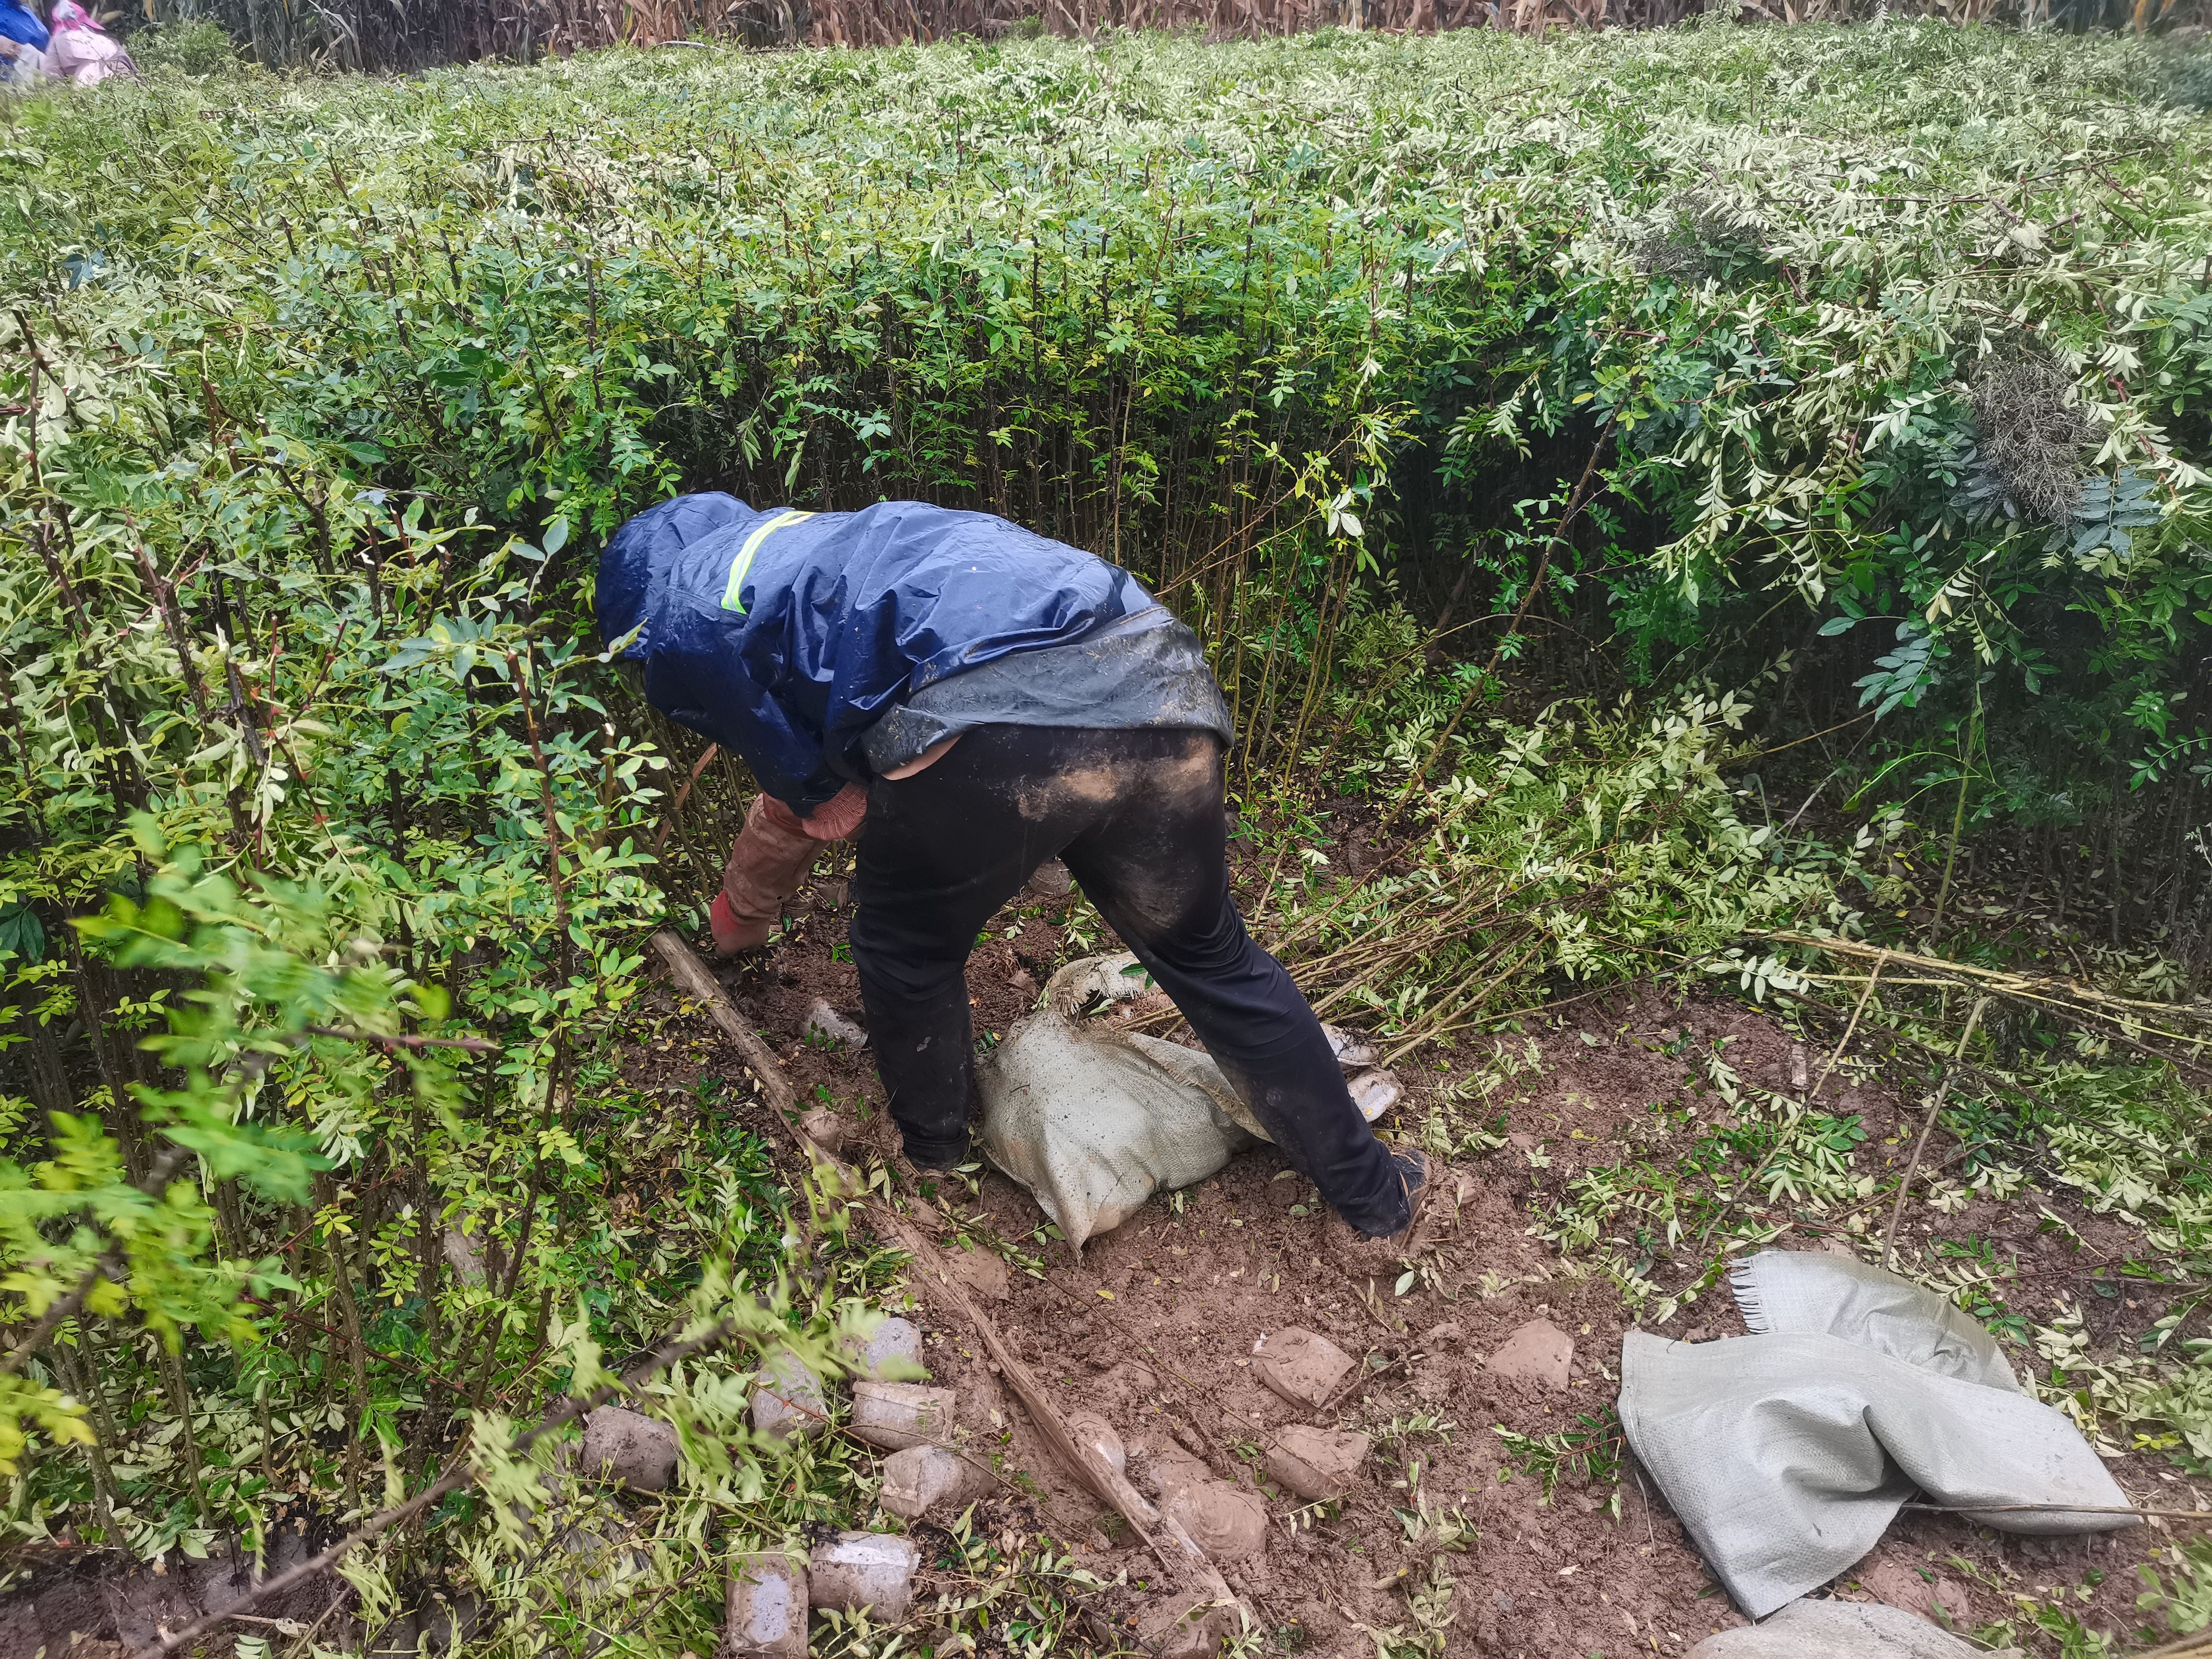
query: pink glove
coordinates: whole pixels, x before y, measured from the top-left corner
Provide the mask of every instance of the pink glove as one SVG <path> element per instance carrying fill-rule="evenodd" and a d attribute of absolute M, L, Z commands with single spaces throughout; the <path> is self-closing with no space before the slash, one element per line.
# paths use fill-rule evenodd
<path fill-rule="evenodd" d="M 710 926 L 717 954 L 726 957 L 764 945 L 780 919 L 783 902 L 800 886 L 823 842 L 846 838 L 858 830 L 865 817 L 867 794 L 860 785 L 848 785 L 811 817 L 802 819 L 775 799 L 763 793 L 752 804 L 725 870 L 722 890 L 710 908 Z"/>

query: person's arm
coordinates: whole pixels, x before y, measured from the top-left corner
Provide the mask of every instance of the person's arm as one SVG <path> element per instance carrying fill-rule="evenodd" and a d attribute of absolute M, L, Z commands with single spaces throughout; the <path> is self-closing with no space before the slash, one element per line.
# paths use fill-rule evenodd
<path fill-rule="evenodd" d="M 865 817 L 867 796 L 862 785 L 850 784 L 804 819 L 765 792 L 755 799 L 726 867 L 721 888 L 709 909 L 710 926 L 717 954 L 726 957 L 764 945 L 779 921 L 784 901 L 798 890 L 823 844 L 849 837 L 858 830 Z"/>

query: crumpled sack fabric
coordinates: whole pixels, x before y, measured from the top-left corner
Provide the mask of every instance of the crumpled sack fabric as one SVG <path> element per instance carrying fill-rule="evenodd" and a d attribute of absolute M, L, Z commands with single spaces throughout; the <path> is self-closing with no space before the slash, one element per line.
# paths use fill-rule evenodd
<path fill-rule="evenodd" d="M 1919 1495 L 2002 1530 L 2045 1536 L 2102 1531 L 2138 1523 L 2133 1516 L 2083 1511 L 2130 1502 L 2069 1419 L 2023 1394 L 1995 1342 L 1946 1300 L 1867 1263 L 1824 1254 L 1768 1251 L 1737 1267 L 1733 1286 L 1752 1336 L 1691 1346 L 1634 1329 L 1624 1338 L 1620 1413 L 1631 1448 L 1666 1497 L 1717 1579 L 1749 1616 L 1761 1618 L 1853 1565 L 1872 1548 L 1904 1503 Z M 2084 1510 L 2002 1510 L 2013 1504 L 2082 1504 Z"/>
<path fill-rule="evenodd" d="M 1097 1012 L 1116 1002 L 1133 1000 L 1153 989 L 1153 982 L 1133 951 L 1081 958 L 1061 968 L 1048 981 L 1043 996 L 1046 1005 L 1073 1018 Z M 1374 1048 L 1362 1036 L 1340 1027 L 1323 1024 L 1322 1030 L 1343 1071 L 1355 1105 L 1367 1121 L 1373 1124 L 1401 1097 L 1402 1089 L 1395 1073 L 1378 1067 Z M 1246 1134 L 1272 1145 L 1272 1137 L 1209 1059 L 1203 1071 L 1207 1091 Z"/>
<path fill-rule="evenodd" d="M 981 1144 L 994 1164 L 1030 1192 L 1076 1251 L 1091 1237 L 1121 1225 L 1157 1192 L 1185 1187 L 1211 1176 L 1255 1141 L 1228 1109 L 1242 1105 L 1210 1057 L 1172 1042 L 1109 1028 L 1081 1026 L 1055 1006 L 1018 1021 L 976 1068 L 976 1085 L 984 1112 Z"/>
<path fill-rule="evenodd" d="M 2010 1647 L 1994 1653 L 1970 1644 L 1911 1613 L 1878 1603 L 1863 1604 L 1827 1600 L 1793 1601 L 1762 1624 L 1726 1630 L 1707 1637 L 1691 1650 L 1686 1659 L 2023 1659 L 2021 1650 Z"/>
<path fill-rule="evenodd" d="M 1235 1154 L 1271 1139 L 1209 1054 L 1144 1034 L 1085 1022 L 1084 1016 L 1142 995 L 1155 987 L 1133 952 L 1079 958 L 1056 971 L 1044 987 L 1043 1009 L 1018 1023 L 976 1067 L 975 1082 L 984 1115 L 980 1144 L 994 1165 L 1030 1192 L 1078 1252 L 1089 1237 L 1121 1224 L 1156 1192 L 1188 1186 L 1215 1173 Z M 1374 1052 L 1352 1033 L 1324 1026 L 1341 1065 L 1350 1073 L 1355 1102 L 1370 1122 L 1399 1097 L 1395 1078 L 1372 1067 Z"/>

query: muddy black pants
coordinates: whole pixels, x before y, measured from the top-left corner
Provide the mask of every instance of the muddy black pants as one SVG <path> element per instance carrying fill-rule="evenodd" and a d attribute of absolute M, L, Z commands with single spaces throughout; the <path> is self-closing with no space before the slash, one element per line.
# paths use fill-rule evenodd
<path fill-rule="evenodd" d="M 851 942 L 880 1077 L 909 1158 L 921 1167 L 949 1168 L 968 1157 L 973 1044 L 964 966 L 980 930 L 1045 860 L 1062 858 L 1088 897 L 1170 997 L 1282 1152 L 1348 1223 L 1371 1237 L 1397 1232 L 1409 1222 L 1409 1205 L 1401 1167 L 1358 1113 L 1317 1019 L 1280 964 L 1250 939 L 1232 902 L 1226 860 L 1222 744 L 1208 732 L 1168 729 L 1100 731 L 993 726 L 969 731 L 941 760 L 904 781 L 872 782 L 859 853 Z"/>

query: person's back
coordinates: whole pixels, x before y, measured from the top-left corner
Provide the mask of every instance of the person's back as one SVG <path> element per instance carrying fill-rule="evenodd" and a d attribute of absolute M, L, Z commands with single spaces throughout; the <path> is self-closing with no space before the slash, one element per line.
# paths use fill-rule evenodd
<path fill-rule="evenodd" d="M 629 521 L 613 538 L 601 562 L 597 600 L 603 636 L 644 666 L 645 692 L 657 708 L 743 757 L 765 790 L 803 817 L 848 786 L 897 769 L 927 748 L 864 742 L 884 716 L 941 683 L 1005 659 L 1083 641 L 1110 630 L 1126 640 L 1171 628 L 1188 643 L 1183 669 L 1204 666 L 1195 642 L 1130 574 L 1091 555 L 1028 532 L 995 516 L 895 501 L 848 514 L 749 507 L 727 495 L 680 496 Z"/>
<path fill-rule="evenodd" d="M 126 49 L 106 32 L 103 26 L 76 0 L 56 0 L 53 9 L 50 52 L 55 73 L 80 86 L 89 86 L 113 78 L 137 79 L 138 70 Z"/>
<path fill-rule="evenodd" d="M 849 939 L 889 1112 L 917 1170 L 949 1170 L 967 1158 L 973 1046 L 963 967 L 978 931 L 1047 859 L 1062 858 L 1087 896 L 1170 995 L 1279 1148 L 1350 1224 L 1382 1252 L 1413 1250 L 1421 1158 L 1388 1153 L 1352 1103 L 1321 1024 L 1280 966 L 1249 938 L 1229 890 L 1223 766 L 1234 727 L 1197 640 L 1124 570 L 990 516 L 897 501 L 847 514 L 751 507 L 727 495 L 693 495 L 663 503 L 623 526 L 603 555 L 596 598 L 608 650 L 642 667 L 646 696 L 666 714 L 742 756 L 762 783 L 712 908 L 714 939 L 725 954 L 766 944 L 822 843 L 862 830 Z"/>

